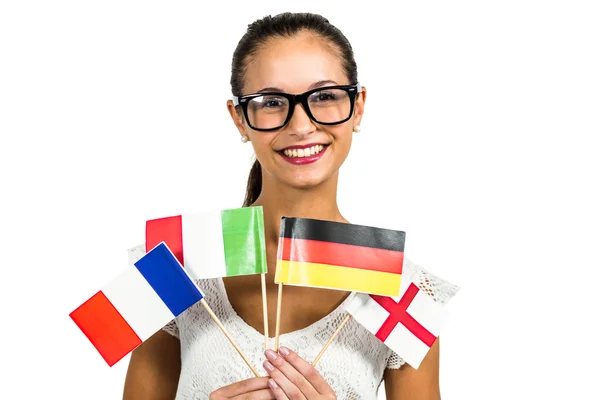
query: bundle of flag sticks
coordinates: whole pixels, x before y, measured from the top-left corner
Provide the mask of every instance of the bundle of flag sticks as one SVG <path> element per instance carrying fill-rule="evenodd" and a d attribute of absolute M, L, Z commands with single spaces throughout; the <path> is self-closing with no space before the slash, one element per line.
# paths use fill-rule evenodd
<path fill-rule="evenodd" d="M 255 375 L 260 376 L 207 303 L 195 280 L 254 274 L 261 274 L 265 347 L 269 348 L 266 291 L 266 251 L 262 207 L 247 207 L 215 212 L 174 216 L 146 221 L 145 244 L 141 252 L 139 248 L 130 249 L 130 267 L 72 312 L 70 316 L 108 364 L 112 366 L 185 310 L 200 302 Z M 403 271 L 405 235 L 403 231 L 303 218 L 282 218 L 280 229 L 275 279 L 278 291 L 275 350 L 279 349 L 280 320 L 283 285 L 291 285 L 351 291 L 353 296 L 346 310 L 348 314 L 314 360 L 315 365 L 346 323 L 352 317 L 416 369 L 439 335 L 443 307 L 420 289 Z"/>

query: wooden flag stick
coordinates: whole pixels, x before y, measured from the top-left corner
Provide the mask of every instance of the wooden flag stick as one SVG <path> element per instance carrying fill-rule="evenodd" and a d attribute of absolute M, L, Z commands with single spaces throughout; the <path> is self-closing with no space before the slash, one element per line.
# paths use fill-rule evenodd
<path fill-rule="evenodd" d="M 268 310 L 267 306 L 266 285 L 266 274 L 262 272 L 261 277 L 262 296 L 263 310 L 264 331 L 265 341 L 265 351 L 269 349 L 268 339 L 269 337 L 268 326 L 269 328 L 268 321 Z"/>
<path fill-rule="evenodd" d="M 199 301 L 204 307 L 218 326 L 234 347 L 252 371 L 256 377 L 260 377 L 260 375 L 252 365 L 243 353 L 237 344 L 236 344 L 223 325 L 203 298 Z"/>
<path fill-rule="evenodd" d="M 332 342 L 339 333 L 343 327 L 349 320 L 351 316 L 352 315 L 348 313 L 344 319 L 340 324 L 336 330 L 324 346 L 313 362 L 312 365 L 314 367 Z"/>
<path fill-rule="evenodd" d="M 282 296 L 283 284 L 279 282 L 278 287 L 277 312 L 276 321 L 276 325 L 275 346 L 274 351 L 278 353 L 279 347 L 280 324 L 281 309 L 282 307 Z"/>

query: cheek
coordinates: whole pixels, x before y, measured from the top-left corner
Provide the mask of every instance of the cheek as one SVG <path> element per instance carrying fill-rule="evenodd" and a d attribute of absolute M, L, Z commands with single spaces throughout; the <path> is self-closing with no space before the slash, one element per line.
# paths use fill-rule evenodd
<path fill-rule="evenodd" d="M 265 132 L 254 131 L 249 128 L 248 134 L 253 147 L 256 153 L 258 154 L 272 151 L 273 147 L 273 142 L 275 135 L 271 133 Z"/>
<path fill-rule="evenodd" d="M 334 149 L 334 162 L 338 168 L 343 164 L 349 155 L 352 146 L 353 136 L 353 132 L 350 130 L 346 130 L 345 132 L 337 134 L 334 141 L 335 146 Z"/>
<path fill-rule="evenodd" d="M 331 132 L 331 133 L 334 138 L 334 143 L 338 145 L 338 147 L 347 148 L 351 145 L 353 137 L 353 132 L 351 127 L 344 126 L 343 129 L 336 130 Z"/>

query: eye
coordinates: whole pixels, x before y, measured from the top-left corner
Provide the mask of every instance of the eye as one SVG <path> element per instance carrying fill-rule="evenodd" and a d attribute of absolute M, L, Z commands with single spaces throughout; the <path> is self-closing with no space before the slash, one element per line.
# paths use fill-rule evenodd
<path fill-rule="evenodd" d="M 279 108 L 286 107 L 286 102 L 284 98 L 276 96 L 263 96 L 261 97 L 256 99 L 258 104 L 257 105 L 261 108 Z"/>
<path fill-rule="evenodd" d="M 308 101 L 315 102 L 319 102 L 332 101 L 337 99 L 337 94 L 332 91 L 319 91 L 321 92 L 317 92 L 310 96 L 310 100 Z"/>

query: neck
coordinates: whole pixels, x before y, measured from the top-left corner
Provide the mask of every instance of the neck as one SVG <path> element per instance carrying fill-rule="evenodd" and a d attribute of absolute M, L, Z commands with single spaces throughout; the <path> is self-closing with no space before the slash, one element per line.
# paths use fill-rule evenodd
<path fill-rule="evenodd" d="M 309 218 L 341 222 L 347 222 L 338 209 L 337 200 L 337 185 L 338 177 L 337 173 L 327 181 L 315 187 L 308 189 L 301 189 L 290 187 L 274 181 L 263 173 L 263 183 L 261 193 L 252 206 L 262 206 L 264 215 L 266 241 L 273 243 L 279 240 L 281 217 Z"/>

